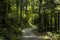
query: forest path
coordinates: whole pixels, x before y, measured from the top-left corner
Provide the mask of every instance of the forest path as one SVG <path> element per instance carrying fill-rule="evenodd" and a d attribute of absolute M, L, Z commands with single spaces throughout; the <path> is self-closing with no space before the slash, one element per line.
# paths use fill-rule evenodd
<path fill-rule="evenodd" d="M 38 37 L 32 30 L 36 29 L 38 27 L 34 26 L 31 28 L 27 28 L 22 30 L 23 34 L 22 39 L 20 40 L 40 40 L 41 38 L 42 37 Z"/>

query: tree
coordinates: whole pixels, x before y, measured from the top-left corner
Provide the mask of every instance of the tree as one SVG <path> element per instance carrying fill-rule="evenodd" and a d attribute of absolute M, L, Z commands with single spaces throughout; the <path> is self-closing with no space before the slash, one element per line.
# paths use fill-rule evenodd
<path fill-rule="evenodd" d="M 35 25 L 38 25 L 38 29 L 40 33 L 41 31 L 44 32 L 44 31 L 47 32 L 47 31 L 51 31 L 51 32 L 54 31 L 57 32 L 58 29 L 59 27 L 58 27 L 58 21 L 60 20 L 58 19 L 58 13 L 57 10 L 55 9 L 56 8 L 56 5 L 55 2 L 51 0 L 39 0 L 39 13 L 38 14 L 39 14 L 39 18 L 37 18 L 37 20 L 36 19 L 34 19 L 34 23 L 35 23 Z M 57 12 L 56 14 L 55 12 Z M 39 25 L 38 25 L 39 24 Z"/>
<path fill-rule="evenodd" d="M 14 14 L 15 11 L 14 9 L 12 10 L 11 6 L 12 7 L 12 5 L 11 4 L 15 5 L 15 4 L 13 4 L 13 2 L 8 0 L 5 1 L 3 0 L 1 1 L 0 6 L 1 6 L 1 15 L 0 18 L 1 20 L 0 20 L 1 22 L 0 22 L 0 28 L 1 30 L 0 30 L 0 35 L 1 35 L 1 37 L 3 37 L 4 38 L 4 40 L 20 40 L 20 37 L 22 33 L 22 31 L 20 26 L 20 23 L 18 23 L 19 22 L 19 19 L 17 19 L 17 16 L 14 15 L 17 15 L 18 13 L 17 14 Z M 3 8 L 2 7 L 3 7 Z M 18 8 L 17 8 L 18 9 Z M 13 11 L 14 10 L 14 11 Z M 19 27 L 18 27 L 19 26 Z"/>

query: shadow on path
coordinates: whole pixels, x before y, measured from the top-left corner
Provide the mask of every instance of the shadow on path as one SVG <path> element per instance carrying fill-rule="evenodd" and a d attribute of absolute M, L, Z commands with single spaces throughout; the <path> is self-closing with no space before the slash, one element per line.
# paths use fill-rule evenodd
<path fill-rule="evenodd" d="M 38 27 L 34 26 L 31 28 L 27 28 L 22 30 L 23 34 L 22 38 L 20 39 L 23 40 L 40 40 L 41 38 L 42 37 L 38 37 L 32 30 L 36 29 Z"/>

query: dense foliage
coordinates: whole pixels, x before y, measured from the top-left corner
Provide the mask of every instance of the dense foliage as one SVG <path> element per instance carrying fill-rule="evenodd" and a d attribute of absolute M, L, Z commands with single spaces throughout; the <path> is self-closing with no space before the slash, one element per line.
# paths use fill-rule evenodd
<path fill-rule="evenodd" d="M 0 38 L 3 40 L 20 40 L 22 33 L 22 29 L 29 27 L 31 27 L 33 25 L 37 25 L 39 33 L 40 32 L 45 32 L 50 31 L 53 32 L 51 31 L 56 32 L 60 32 L 59 29 L 60 29 L 59 24 L 60 20 L 59 22 L 60 18 L 59 20 L 60 10 L 60 1 L 52 0 L 54 1 L 50 0 L 0 0 Z"/>
<path fill-rule="evenodd" d="M 55 31 L 55 32 L 58 32 L 59 31 L 59 19 L 58 18 L 59 18 L 59 11 L 60 9 L 58 8 L 58 9 L 56 8 L 58 6 L 58 4 L 56 4 L 54 1 L 51 0 L 47 0 L 45 1 L 45 0 L 42 1 L 40 0 L 39 4 L 40 3 L 40 5 L 39 5 L 39 13 L 38 14 L 39 14 L 39 18 L 37 18 L 37 20 L 34 20 L 35 24 L 37 24 L 39 32 L 45 32 L 45 31 Z M 37 21 L 39 21 L 37 22 Z M 59 9 L 59 10 L 58 9 Z"/>

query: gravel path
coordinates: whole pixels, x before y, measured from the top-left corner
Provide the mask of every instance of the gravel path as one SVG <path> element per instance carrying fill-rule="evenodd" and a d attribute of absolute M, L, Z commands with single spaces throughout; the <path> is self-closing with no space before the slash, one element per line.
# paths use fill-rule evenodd
<path fill-rule="evenodd" d="M 23 30 L 22 29 L 23 35 L 21 40 L 42 40 L 40 38 L 42 37 L 39 37 L 33 33 L 35 32 L 31 31 L 37 27 L 35 26 L 32 27 L 34 28 L 27 28 Z"/>

